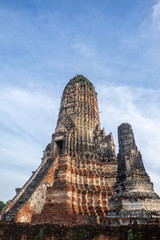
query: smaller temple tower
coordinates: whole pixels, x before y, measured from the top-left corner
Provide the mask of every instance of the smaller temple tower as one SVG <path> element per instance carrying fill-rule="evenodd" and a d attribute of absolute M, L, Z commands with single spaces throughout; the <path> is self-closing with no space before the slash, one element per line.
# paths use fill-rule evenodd
<path fill-rule="evenodd" d="M 158 195 L 154 192 L 153 188 L 153 184 L 150 180 L 150 178 L 146 172 L 143 163 L 141 154 L 138 150 L 135 141 L 134 136 L 131 125 L 127 123 L 122 123 L 118 128 L 119 151 L 118 156 L 118 174 L 116 183 L 114 187 L 114 194 L 110 202 L 110 210 L 107 217 L 111 220 L 116 220 L 115 222 L 126 225 L 132 222 L 143 223 L 147 223 L 154 219 L 160 218 L 160 199 Z"/>

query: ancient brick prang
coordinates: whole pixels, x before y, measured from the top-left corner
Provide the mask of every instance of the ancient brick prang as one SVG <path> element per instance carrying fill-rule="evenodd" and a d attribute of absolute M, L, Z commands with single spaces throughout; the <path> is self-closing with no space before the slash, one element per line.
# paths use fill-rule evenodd
<path fill-rule="evenodd" d="M 83 76 L 79 75 L 69 81 L 63 92 L 59 114 L 57 124 L 51 143 L 47 145 L 40 167 L 35 171 L 30 179 L 17 194 L 8 207 L 5 208 L 3 214 L 3 220 L 8 221 L 39 223 L 63 223 L 63 224 L 95 222 L 100 218 L 104 218 L 109 209 L 109 201 L 113 193 L 113 187 L 116 181 L 117 169 L 117 162 L 114 143 L 112 133 L 106 135 L 105 128 L 101 129 L 98 109 L 97 94 L 91 82 Z"/>
<path fill-rule="evenodd" d="M 160 200 L 159 196 L 155 193 L 153 189 L 153 185 L 148 175 L 145 170 L 142 159 L 142 155 L 138 150 L 135 141 L 131 125 L 127 123 L 124 123 L 119 126 L 118 131 L 119 148 L 118 159 L 118 174 L 116 183 L 114 187 L 114 194 L 110 202 L 110 206 L 111 210 L 108 214 L 108 219 L 118 219 L 121 224 L 129 224 L 131 219 L 136 219 L 139 223 L 143 223 L 148 220 L 152 218 L 160 218 Z"/>

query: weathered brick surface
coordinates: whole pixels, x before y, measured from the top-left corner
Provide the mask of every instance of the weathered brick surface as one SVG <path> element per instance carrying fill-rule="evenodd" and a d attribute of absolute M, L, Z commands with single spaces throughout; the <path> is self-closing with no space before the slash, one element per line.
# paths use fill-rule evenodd
<path fill-rule="evenodd" d="M 109 208 L 108 204 L 109 200 L 113 193 L 113 184 L 115 183 L 116 171 L 116 163 L 109 163 L 108 169 L 105 167 L 107 163 L 101 163 L 102 170 L 98 172 L 94 172 L 90 170 L 89 166 L 92 166 L 93 162 L 89 164 L 89 162 L 84 160 L 80 162 L 84 165 L 88 164 L 88 168 L 82 168 L 78 165 L 78 161 L 75 162 L 76 159 L 67 155 L 61 155 L 59 162 L 57 175 L 54 181 L 53 186 L 48 188 L 46 195 L 46 203 L 43 208 L 40 214 L 35 214 L 32 218 L 32 222 L 36 223 L 41 222 L 53 223 L 62 222 L 66 224 L 70 223 L 79 222 L 87 223 L 90 215 L 106 217 L 105 216 Z M 112 178 L 108 178 L 108 171 L 112 171 Z M 99 164 L 94 164 L 95 169 L 99 169 Z M 71 173 L 74 172 L 74 174 Z"/>

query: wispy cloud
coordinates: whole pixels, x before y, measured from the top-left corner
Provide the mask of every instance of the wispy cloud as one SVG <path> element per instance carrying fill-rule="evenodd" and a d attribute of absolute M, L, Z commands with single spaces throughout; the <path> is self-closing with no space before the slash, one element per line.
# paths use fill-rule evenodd
<path fill-rule="evenodd" d="M 27 134 L 33 137 L 33 136 L 37 130 L 37 128 L 39 132 L 39 128 L 37 127 L 37 123 L 43 124 L 44 121 L 46 121 L 45 116 L 46 114 L 52 116 L 54 120 L 55 118 L 54 113 L 57 108 L 57 100 L 56 98 L 52 98 L 46 93 L 39 91 L 36 89 L 29 90 L 16 87 L 4 87 L 4 89 L 2 85 L 1 90 L 2 88 L 2 93 L 0 97 L 0 106 L 2 114 L 1 116 L 1 120 L 6 126 L 6 127 L 18 134 L 20 134 L 23 130 L 25 127 L 26 131 L 26 135 Z M 54 94 L 56 95 L 56 91 Z"/>
<path fill-rule="evenodd" d="M 153 4 L 153 9 L 152 18 L 153 22 L 158 29 L 160 30 L 160 1 L 158 0 L 156 4 L 154 6 Z"/>
<path fill-rule="evenodd" d="M 1 85 L 1 89 L 2 93 L 0 96 L 0 110 L 1 114 L 0 121 L 0 129 L 1 133 L 0 138 L 0 157 L 1 171 L 3 170 L 5 175 L 7 170 L 12 171 L 12 178 L 14 174 L 16 180 L 11 181 L 10 177 L 6 178 L 5 183 L 0 186 L 1 190 L 5 191 L 6 187 L 9 183 L 14 190 L 19 179 L 19 186 L 24 185 L 23 178 L 20 179 L 18 178 L 25 173 L 29 177 L 32 170 L 35 170 L 41 162 L 41 158 L 43 155 L 43 151 L 48 143 L 51 141 L 51 136 L 56 126 L 56 123 L 60 101 L 59 101 L 61 97 L 57 98 L 57 90 L 51 89 L 47 91 L 44 89 L 26 89 L 18 87 L 5 86 Z M 10 192 L 8 190 L 8 198 L 11 198 Z M 50 95 L 50 90 L 53 95 Z"/>

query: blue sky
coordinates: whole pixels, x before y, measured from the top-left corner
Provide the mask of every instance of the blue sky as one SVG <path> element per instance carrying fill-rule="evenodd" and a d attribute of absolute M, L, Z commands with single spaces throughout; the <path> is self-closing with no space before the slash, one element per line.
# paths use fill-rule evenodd
<path fill-rule="evenodd" d="M 123 122 L 129 122 L 133 127 L 138 148 L 142 153 L 145 167 L 155 186 L 156 191 L 160 194 L 160 163 L 159 159 L 160 135 L 160 19 L 160 0 L 82 0 L 41 0 L 15 1 L 0 0 L 0 86 L 1 90 L 0 101 L 0 200 L 6 201 L 14 196 L 14 189 L 23 185 L 40 163 L 45 146 L 51 141 L 51 136 L 55 129 L 63 89 L 69 80 L 77 74 L 84 74 L 94 85 L 98 94 L 101 125 L 105 127 L 107 134 L 112 130 L 118 152 L 117 135 L 117 127 Z"/>

